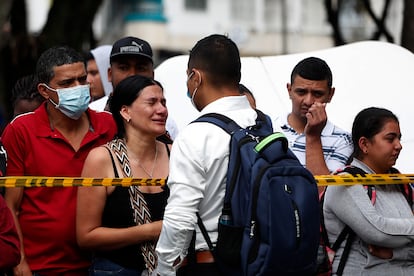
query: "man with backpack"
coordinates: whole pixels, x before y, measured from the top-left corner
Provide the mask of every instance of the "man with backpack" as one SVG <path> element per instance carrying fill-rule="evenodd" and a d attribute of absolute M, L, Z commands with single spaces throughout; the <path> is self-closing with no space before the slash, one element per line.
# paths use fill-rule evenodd
<path fill-rule="evenodd" d="M 199 41 L 190 52 L 187 73 L 188 96 L 202 115 L 186 127 L 175 140 L 171 151 L 169 180 L 170 196 L 165 212 L 161 234 L 157 245 L 158 265 L 157 271 L 161 275 L 265 275 L 309 275 L 314 272 L 319 241 L 319 209 L 316 183 L 311 173 L 304 168 L 289 149 L 287 141 L 282 133 L 274 133 L 270 118 L 258 110 L 252 109 L 247 98 L 239 93 L 240 70 L 241 66 L 239 52 L 234 42 L 222 35 L 211 35 Z"/>
<path fill-rule="evenodd" d="M 198 211 L 212 241 L 216 243 L 218 222 L 224 200 L 226 175 L 228 162 L 230 137 L 226 132 L 212 124 L 198 122 L 190 124 L 180 132 L 173 144 L 170 161 L 170 174 L 168 180 L 168 185 L 170 189 L 170 197 L 165 212 L 162 231 L 157 245 L 158 263 L 158 274 L 163 275 L 176 275 L 177 269 L 179 276 L 191 267 L 195 270 L 186 272 L 195 275 L 218 275 L 218 269 L 212 254 L 201 233 L 197 231 L 195 241 L 195 267 L 188 265 L 189 261 L 186 257 L 197 221 L 196 215 Z M 226 115 L 244 127 L 255 124 L 256 112 L 251 107 L 247 98 L 239 93 L 239 83 L 241 76 L 241 64 L 239 51 L 235 43 L 227 37 L 222 35 L 211 35 L 198 41 L 190 52 L 187 72 L 188 78 L 187 82 L 188 94 L 195 108 L 203 114 L 213 112 Z"/>

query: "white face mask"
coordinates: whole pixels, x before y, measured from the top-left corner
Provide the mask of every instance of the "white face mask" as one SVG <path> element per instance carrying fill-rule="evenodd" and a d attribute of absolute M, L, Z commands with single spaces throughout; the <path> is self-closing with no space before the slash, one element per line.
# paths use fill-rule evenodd
<path fill-rule="evenodd" d="M 191 102 L 194 107 L 195 108 L 199 111 L 200 111 L 197 107 L 194 101 L 195 96 L 197 91 L 198 91 L 198 87 L 197 89 L 196 87 L 191 97 Z"/>
<path fill-rule="evenodd" d="M 198 90 L 198 86 L 194 91 L 192 95 L 191 94 L 189 90 L 188 89 L 187 87 L 187 97 L 191 99 L 191 102 L 194 107 L 195 108 L 199 111 L 200 111 L 197 107 L 194 101 L 195 96 Z M 194 72 L 193 70 L 187 78 L 187 84 L 188 82 L 194 74 Z M 201 80 L 201 75 L 200 78 Z"/>
<path fill-rule="evenodd" d="M 57 104 L 51 99 L 49 97 L 49 101 L 54 105 L 56 109 L 58 109 L 69 118 L 76 120 L 80 118 L 82 114 L 86 111 L 90 102 L 90 92 L 89 85 L 81 85 L 67 88 L 57 89 L 50 88 L 48 85 L 44 84 L 48 89 L 57 93 L 59 99 L 59 103 Z"/>

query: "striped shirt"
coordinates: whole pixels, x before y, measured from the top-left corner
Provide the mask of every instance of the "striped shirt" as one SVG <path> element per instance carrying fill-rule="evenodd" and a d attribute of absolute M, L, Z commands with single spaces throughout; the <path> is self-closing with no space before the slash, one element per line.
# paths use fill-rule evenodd
<path fill-rule="evenodd" d="M 343 168 L 346 164 L 353 151 L 353 147 L 351 134 L 334 125 L 328 120 L 321 134 L 322 148 L 326 164 L 330 172 L 335 172 L 338 168 Z M 299 134 L 289 125 L 287 119 L 289 114 L 278 118 L 278 124 L 283 132 L 286 136 L 289 142 L 289 146 L 304 167 L 306 164 L 306 137 L 304 133 Z"/>

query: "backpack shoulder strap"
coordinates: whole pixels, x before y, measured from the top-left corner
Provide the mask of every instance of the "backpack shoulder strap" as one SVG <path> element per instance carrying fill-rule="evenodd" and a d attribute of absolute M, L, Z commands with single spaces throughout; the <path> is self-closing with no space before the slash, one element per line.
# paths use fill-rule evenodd
<path fill-rule="evenodd" d="M 216 113 L 208 113 L 203 115 L 191 122 L 191 123 L 198 122 L 204 122 L 211 123 L 221 128 L 225 131 L 230 135 L 242 128 L 238 124 L 228 117 L 222 114 Z M 197 224 L 211 252 L 214 252 L 214 247 L 209 236 L 204 224 L 198 212 L 197 213 Z M 193 235 L 193 239 L 195 238 Z M 196 245 L 191 245 L 194 246 Z"/>
<path fill-rule="evenodd" d="M 216 113 L 208 113 L 201 116 L 193 121 L 191 122 L 207 122 L 212 123 L 221 128 L 231 135 L 236 131 L 243 128 L 238 125 L 238 124 L 228 117 L 222 114 Z M 261 111 L 257 109 L 256 110 L 257 116 L 256 121 L 256 125 L 261 124 L 265 124 L 263 123 L 270 124 L 272 127 L 272 123 L 269 117 Z"/>
<path fill-rule="evenodd" d="M 208 246 L 210 251 L 213 252 L 214 252 L 214 246 L 210 238 L 203 222 L 202 221 L 201 217 L 199 213 L 199 212 L 196 213 L 197 217 L 197 223 L 202 234 Z"/>
<path fill-rule="evenodd" d="M 413 190 L 410 184 L 399 184 L 398 187 L 406 199 L 411 209 L 413 208 Z M 390 173 L 393 174 L 400 174 L 400 171 L 397 169 L 393 167 L 390 168 Z"/>
<path fill-rule="evenodd" d="M 221 128 L 225 131 L 231 135 L 233 133 L 237 130 L 242 128 L 238 125 L 238 124 L 228 117 L 222 114 L 216 113 L 208 113 L 201 116 L 192 122 L 206 122 L 211 123 Z"/>
<path fill-rule="evenodd" d="M 336 173 L 346 172 L 354 176 L 362 176 L 362 177 L 366 176 L 367 173 L 362 169 L 358 167 L 352 166 L 348 165 L 350 166 L 347 166 L 341 170 L 338 170 Z M 373 205 L 375 204 L 376 196 L 375 190 L 375 186 L 373 185 L 363 185 L 367 192 L 367 194 Z"/>
<path fill-rule="evenodd" d="M 327 232 L 324 221 L 323 209 L 323 205 L 326 189 L 325 188 L 320 197 L 320 210 L 321 232 L 321 236 L 323 243 L 334 251 L 337 251 L 341 244 L 345 241 L 345 245 L 339 262 L 337 271 L 337 275 L 342 275 L 346 261 L 350 252 L 352 242 L 355 236 L 355 234 L 349 226 L 345 225 L 345 226 L 340 233 L 334 243 L 330 246 L 329 240 Z"/>
<path fill-rule="evenodd" d="M 348 165 L 350 166 L 347 166 L 341 170 L 340 170 L 336 173 L 345 172 L 346 172 L 354 176 L 361 175 L 361 176 L 365 176 L 366 174 L 366 172 L 360 168 L 358 167 L 352 166 Z"/>
<path fill-rule="evenodd" d="M 350 231 L 353 231 L 347 226 L 345 226 L 338 236 L 335 242 L 334 242 L 331 247 L 330 244 L 327 232 L 324 221 L 323 207 L 326 190 L 326 187 L 322 192 L 320 198 L 320 211 L 321 231 L 321 235 L 323 242 L 333 250 L 336 251 L 344 240 L 345 240 Z"/>

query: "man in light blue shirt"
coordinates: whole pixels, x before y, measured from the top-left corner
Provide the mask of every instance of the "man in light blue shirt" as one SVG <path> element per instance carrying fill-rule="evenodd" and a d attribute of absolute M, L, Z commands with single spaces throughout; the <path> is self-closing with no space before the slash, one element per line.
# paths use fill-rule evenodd
<path fill-rule="evenodd" d="M 279 126 L 287 137 L 289 141 L 290 148 L 295 154 L 303 165 L 315 175 L 327 175 L 345 166 L 353 150 L 351 135 L 333 124 L 327 119 L 326 104 L 330 102 L 336 89 L 332 86 L 332 73 L 329 67 L 325 61 L 316 57 L 310 57 L 302 60 L 295 66 L 291 74 L 291 82 L 287 84 L 287 88 L 292 104 L 292 111 L 284 116 L 279 118 Z"/>

